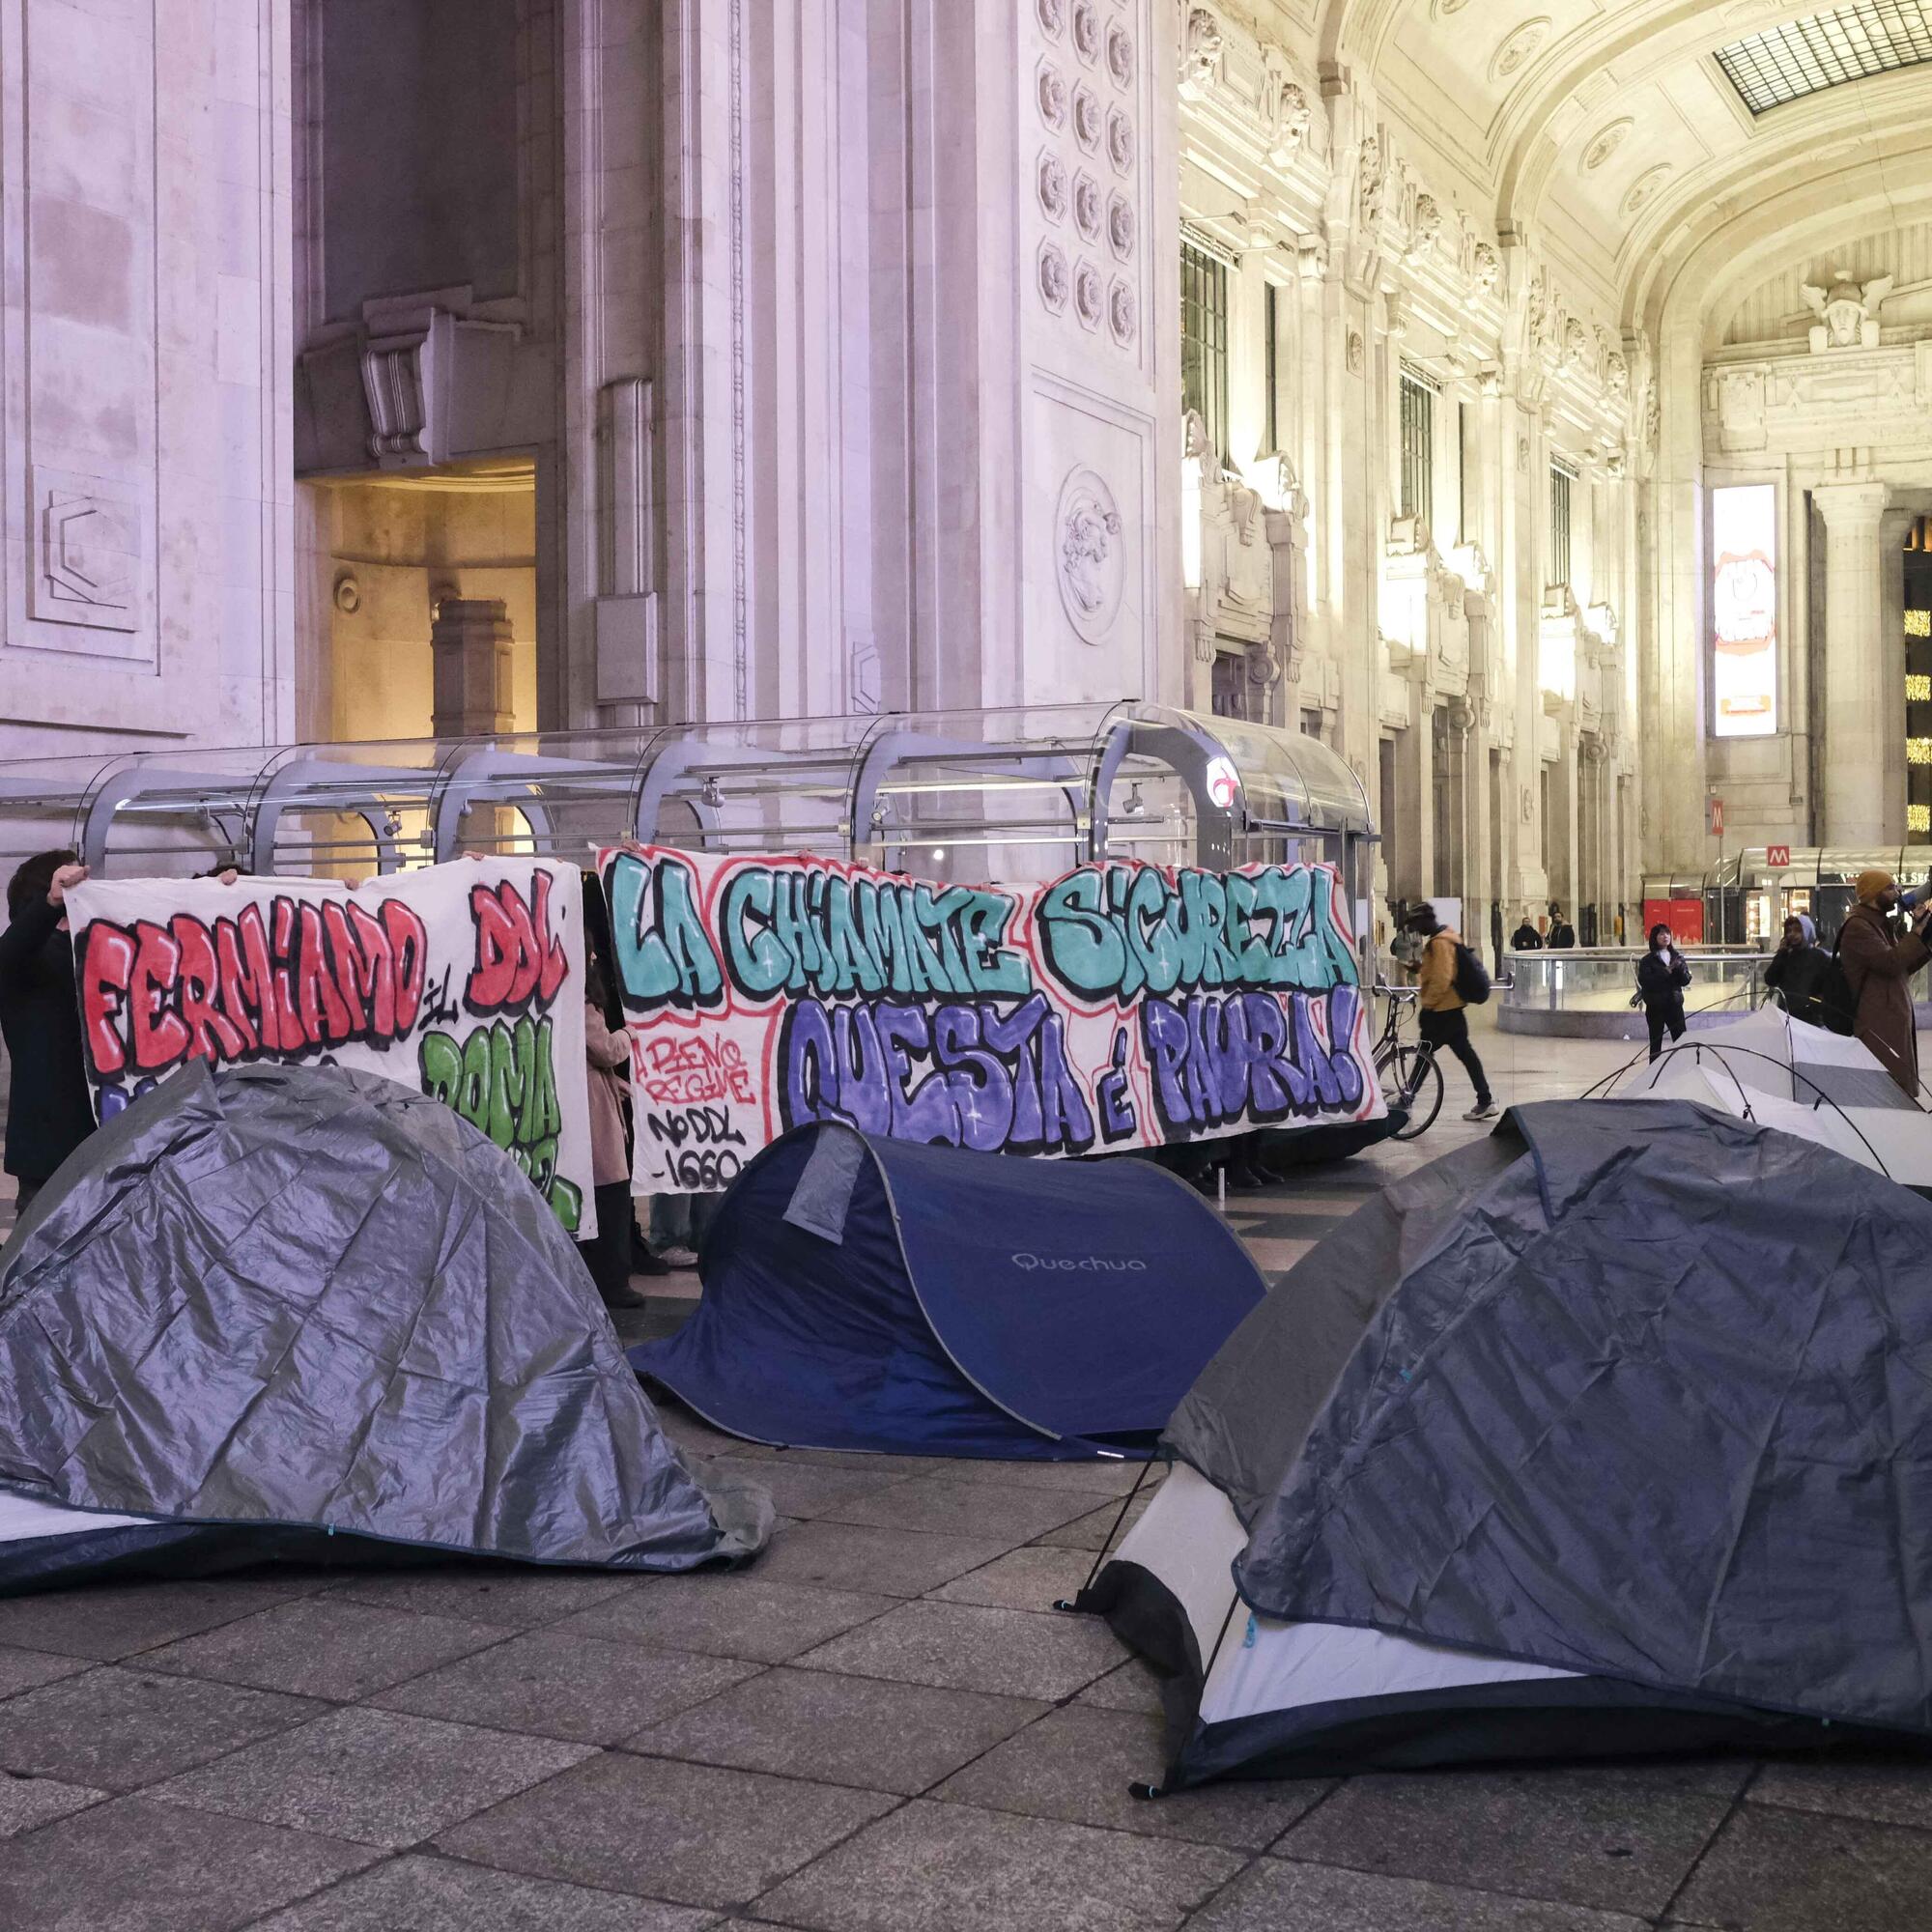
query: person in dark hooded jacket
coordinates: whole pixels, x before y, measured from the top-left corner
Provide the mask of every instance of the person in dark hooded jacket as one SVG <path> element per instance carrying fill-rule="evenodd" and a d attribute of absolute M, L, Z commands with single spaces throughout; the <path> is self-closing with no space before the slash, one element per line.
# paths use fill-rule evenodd
<path fill-rule="evenodd" d="M 1674 1041 L 1682 1037 L 1687 1028 L 1682 995 L 1691 980 L 1690 967 L 1674 946 L 1674 936 L 1668 924 L 1659 923 L 1651 929 L 1649 950 L 1638 963 L 1636 971 L 1637 984 L 1648 1023 L 1651 1060 L 1659 1059 L 1665 1030 Z"/>
<path fill-rule="evenodd" d="M 1822 1028 L 1828 1025 L 1825 993 L 1832 972 L 1832 955 L 1817 943 L 1815 924 L 1807 915 L 1792 915 L 1785 920 L 1782 942 L 1766 971 L 1765 985 L 1778 994 L 1784 1009 L 1794 1018 Z"/>
<path fill-rule="evenodd" d="M 0 1024 L 12 1064 L 4 1165 L 17 1182 L 16 1211 L 23 1211 L 43 1185 L 96 1126 L 87 1080 L 65 893 L 88 876 L 71 850 L 43 852 L 22 863 L 8 884 L 9 925 L 0 934 Z"/>

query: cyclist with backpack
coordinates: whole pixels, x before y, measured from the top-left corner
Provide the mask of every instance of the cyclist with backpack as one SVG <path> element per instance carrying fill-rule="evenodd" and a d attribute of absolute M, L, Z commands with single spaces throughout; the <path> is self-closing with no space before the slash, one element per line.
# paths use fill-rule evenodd
<path fill-rule="evenodd" d="M 1425 903 L 1408 914 L 1404 926 L 1424 940 L 1420 958 L 1412 968 L 1418 982 L 1419 1030 L 1422 1040 L 1436 1051 L 1445 1048 L 1459 1060 L 1472 1082 L 1475 1105 L 1462 1117 L 1471 1122 L 1492 1119 L 1498 1113 L 1480 1059 L 1471 1043 L 1465 1010 L 1467 1004 L 1482 1004 L 1489 996 L 1488 976 L 1475 956 L 1452 929 L 1442 925 L 1433 907 Z"/>
<path fill-rule="evenodd" d="M 1683 992 L 1692 981 L 1689 964 L 1675 947 L 1672 928 L 1661 922 L 1650 930 L 1648 951 L 1638 963 L 1635 976 L 1649 1029 L 1650 1060 L 1655 1062 L 1662 1054 L 1663 1034 L 1667 1030 L 1673 1042 L 1683 1037 L 1686 1028 Z"/>

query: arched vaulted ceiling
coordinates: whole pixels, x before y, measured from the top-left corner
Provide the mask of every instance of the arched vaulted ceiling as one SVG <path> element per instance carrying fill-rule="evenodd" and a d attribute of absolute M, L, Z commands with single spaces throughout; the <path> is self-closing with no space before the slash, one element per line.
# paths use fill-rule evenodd
<path fill-rule="evenodd" d="M 1499 235 L 1532 240 L 1616 305 L 1627 327 L 1655 331 L 1666 314 L 1699 321 L 1769 261 L 1784 236 L 1791 250 L 1829 246 L 1833 220 L 1847 236 L 1924 216 L 1932 197 L 1932 63 L 1831 86 L 1755 115 L 1714 57 L 1717 49 L 1757 33 L 1835 11 L 1830 0 L 1316 0 L 1323 80 L 1368 80 L 1412 129 L 1431 129 L 1443 158 L 1488 197 Z"/>

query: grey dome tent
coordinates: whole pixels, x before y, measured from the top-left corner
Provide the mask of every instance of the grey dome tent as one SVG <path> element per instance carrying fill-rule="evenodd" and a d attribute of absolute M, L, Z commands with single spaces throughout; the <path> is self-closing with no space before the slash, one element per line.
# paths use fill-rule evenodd
<path fill-rule="evenodd" d="M 1548 1102 L 1512 1111 L 1497 1133 L 1401 1179 L 1301 1260 L 1203 1372 L 1164 1436 L 1179 1465 L 1076 1605 L 1102 1614 L 1162 1672 L 1170 1720 L 1168 1790 L 1220 1776 L 1308 1775 L 1459 1763 L 1932 1737 L 1932 1379 L 1931 1203 L 1826 1149 L 1685 1101 Z"/>
<path fill-rule="evenodd" d="M 273 1559 L 379 1557 L 384 1546 L 543 1563 L 672 1571 L 755 1551 L 770 1534 L 770 1499 L 754 1488 L 696 1479 L 658 1426 L 571 1240 L 506 1153 L 445 1106 L 380 1077 L 261 1065 L 213 1074 L 198 1065 L 138 1099 L 80 1148 L 29 1208 L 0 1258 L 0 1591 L 55 1587 L 113 1574 L 201 1574 Z"/>

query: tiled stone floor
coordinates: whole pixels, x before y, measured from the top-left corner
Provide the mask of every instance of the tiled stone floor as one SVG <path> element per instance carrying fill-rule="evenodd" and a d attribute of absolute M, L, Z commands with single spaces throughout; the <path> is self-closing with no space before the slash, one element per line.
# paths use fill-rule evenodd
<path fill-rule="evenodd" d="M 1593 1932 L 1671 1926 L 1759 1932 L 1924 1932 L 1932 1923 L 1932 1770 L 1902 1762 L 1691 1762 L 1229 1785 L 1147 1804 L 1126 1788 L 1159 1770 L 1152 1683 L 1103 1628 L 1049 1609 L 1087 1574 L 1134 1477 L 1115 1466 L 1009 1466 L 753 1449 L 672 1411 L 666 1421 L 692 1455 L 754 1463 L 784 1518 L 773 1548 L 749 1572 L 665 1579 L 442 1568 L 359 1578 L 294 1574 L 0 1601 L 0 1928 L 15 1932 L 686 1932 L 725 1923 L 854 1932 Z M 1280 1270 L 1388 1177 L 1459 1142 L 1461 1100 L 1415 1149 L 1387 1148 L 1228 1207 L 1266 1268 Z M 1570 1094 L 1623 1057 L 1616 1047 L 1482 1038 L 1505 1100 Z M 689 1311 L 673 1293 L 630 1325 L 662 1329 Z"/>

